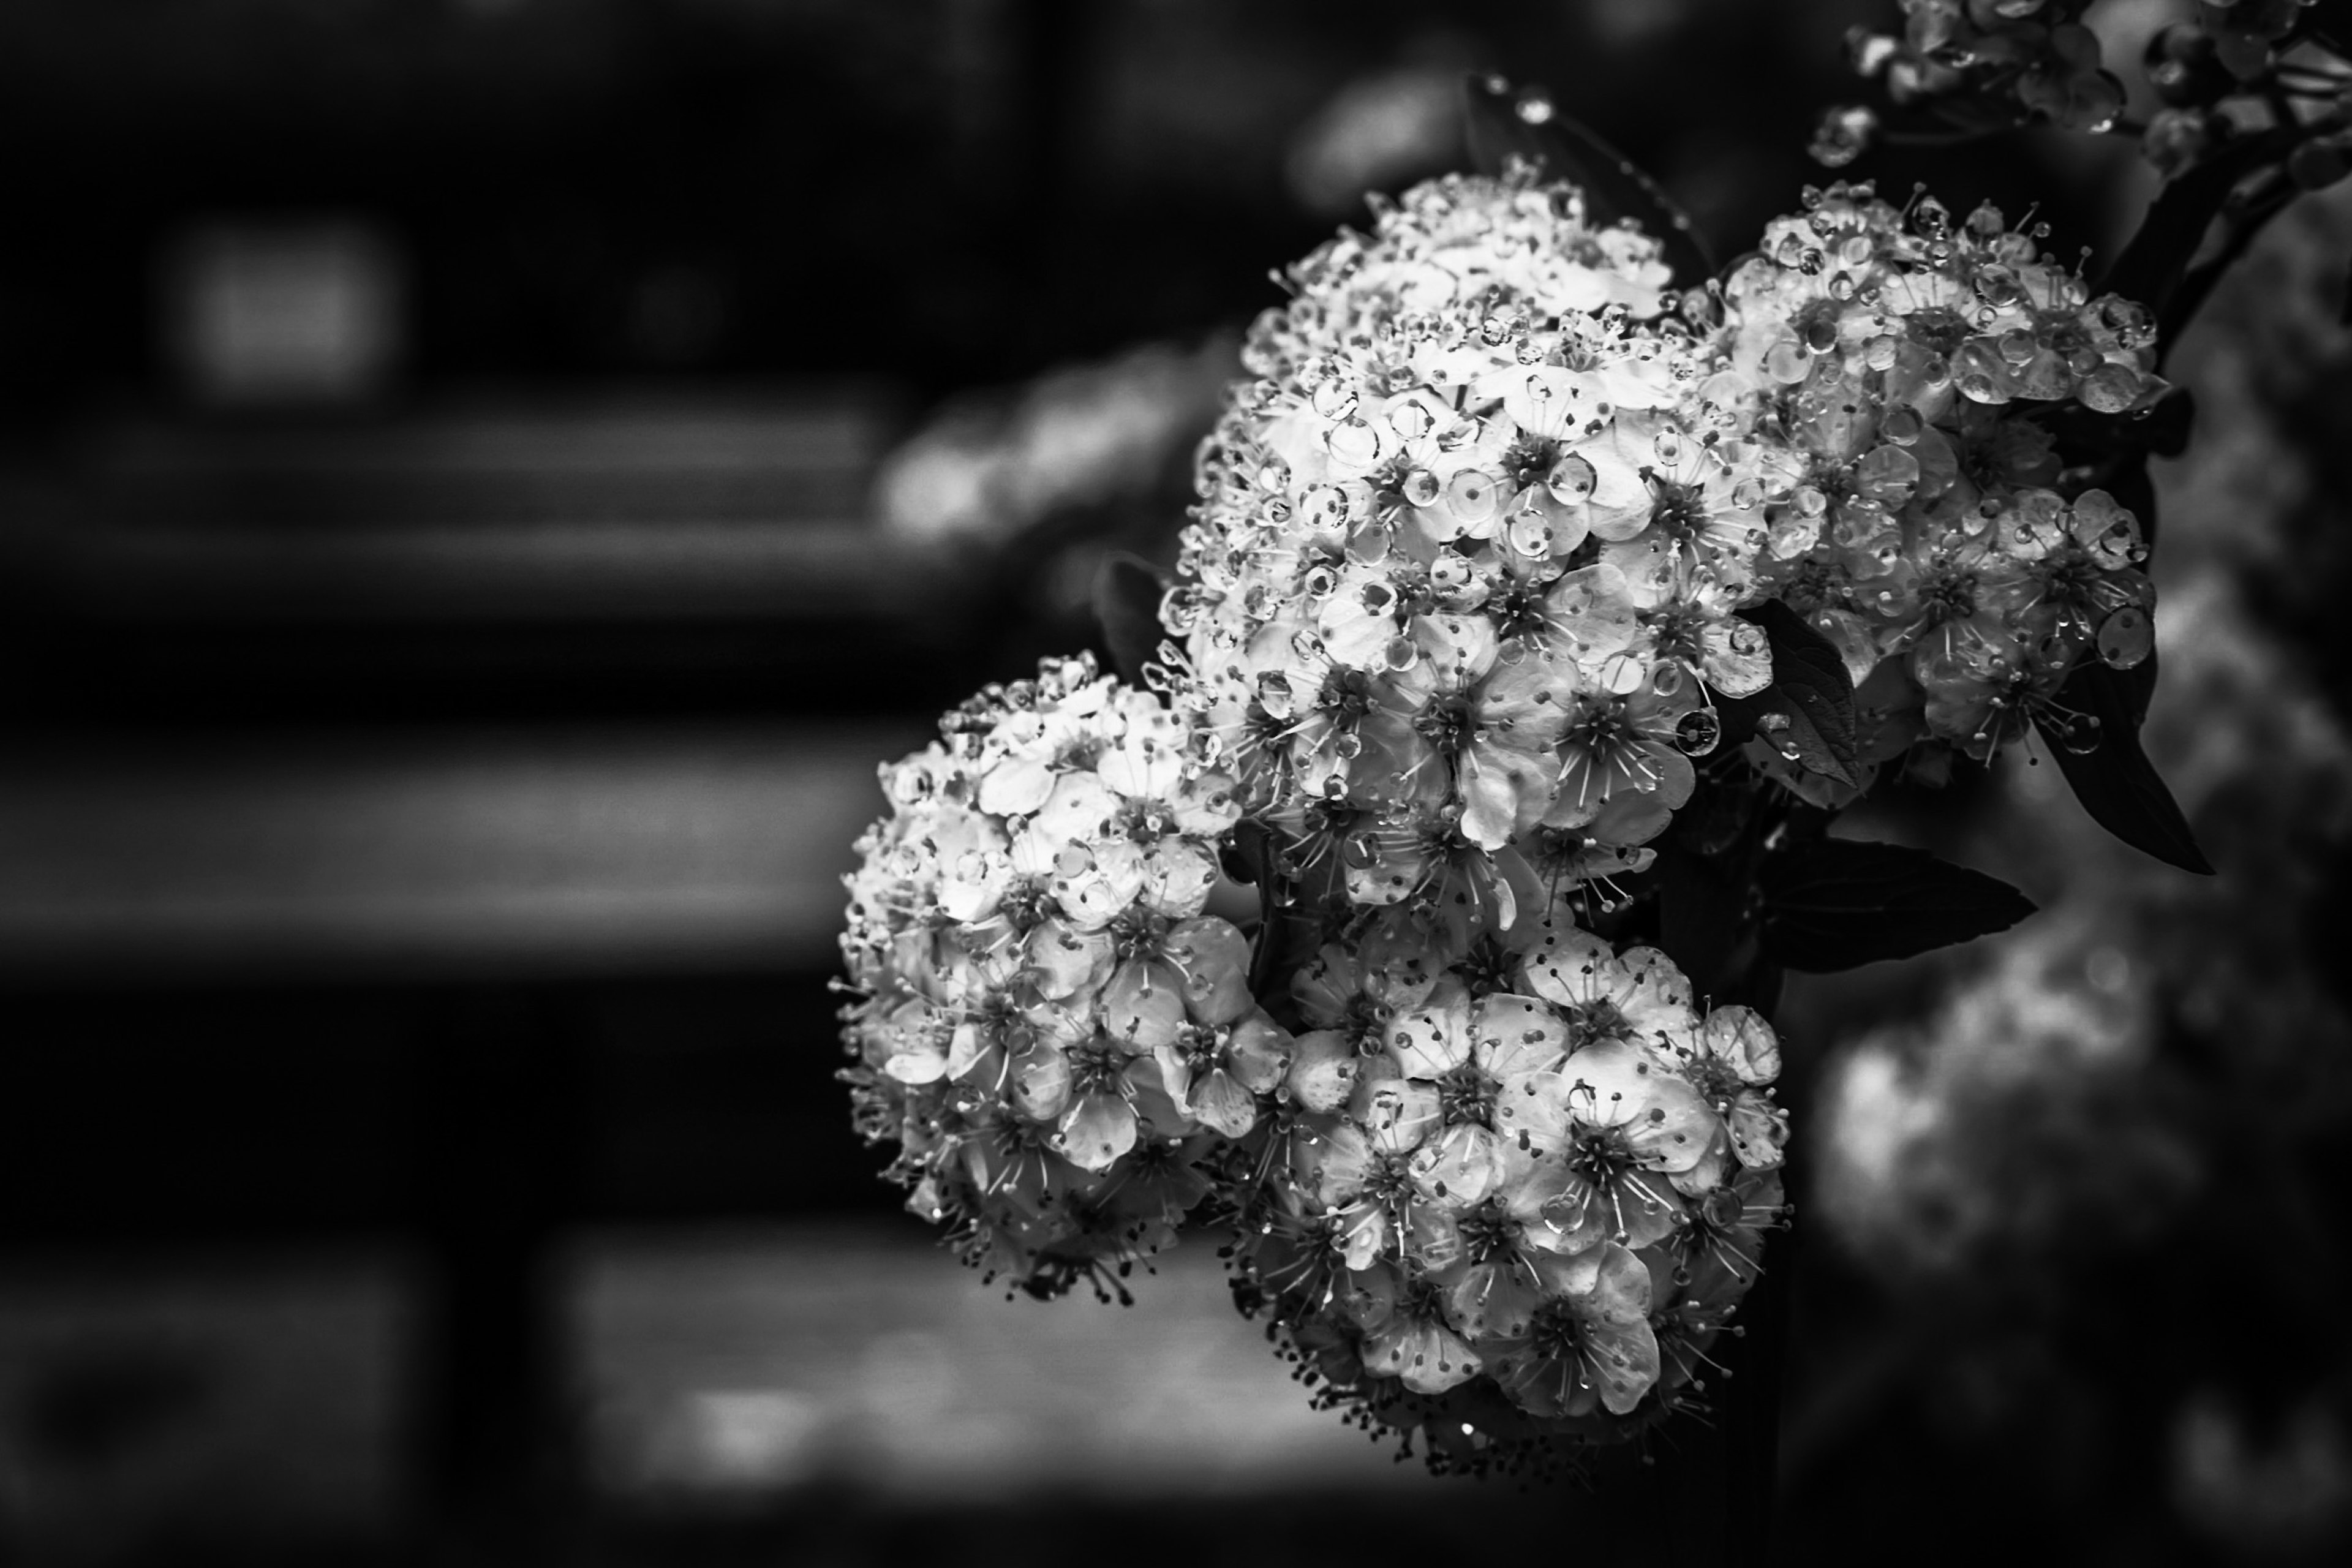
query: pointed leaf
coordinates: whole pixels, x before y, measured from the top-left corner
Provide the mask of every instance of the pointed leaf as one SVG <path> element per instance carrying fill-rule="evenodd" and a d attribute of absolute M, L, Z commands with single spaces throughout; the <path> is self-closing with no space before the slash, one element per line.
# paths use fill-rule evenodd
<path fill-rule="evenodd" d="M 2199 874 L 2213 874 L 2183 814 L 2140 746 L 2137 731 L 2154 679 L 2153 658 L 2137 669 L 2120 672 L 2094 658 L 2084 660 L 2061 687 L 2056 701 L 2034 714 L 2034 720 L 2061 771 L 2087 812 L 2118 838 L 2168 864 Z M 2070 735 L 2078 742 L 2095 735 L 2095 743 L 2079 752 L 2067 745 Z"/>
<path fill-rule="evenodd" d="M 1811 973 L 1834 972 L 1877 961 L 1905 958 L 2009 928 L 2036 908 L 2022 893 L 1994 878 L 1939 859 L 1925 851 L 1892 845 L 1826 838 L 1802 844 L 1767 859 L 1760 873 L 1764 955 L 1788 968 Z"/>
<path fill-rule="evenodd" d="M 1265 884 L 1272 868 L 1274 847 L 1271 832 L 1262 822 L 1246 818 L 1237 823 L 1220 849 L 1221 867 L 1228 878 L 1243 885 L 1258 886 Z"/>
<path fill-rule="evenodd" d="M 1702 997 L 1719 997 L 1737 978 L 1755 951 L 1741 897 L 1726 878 L 1722 858 L 1704 856 L 1680 845 L 1670 842 L 1660 849 L 1657 865 L 1660 930 L 1659 944 Z"/>
<path fill-rule="evenodd" d="M 1104 560 L 1094 586 L 1094 607 L 1108 651 L 1118 674 L 1130 684 L 1141 683 L 1143 666 L 1153 658 L 1164 634 L 1158 613 L 1168 584 L 1147 561 L 1129 552 L 1114 552 Z"/>
<path fill-rule="evenodd" d="M 1850 786 L 1860 783 L 1853 690 L 1835 647 L 1784 605 L 1772 599 L 1738 614 L 1764 628 L 1770 641 L 1775 682 L 1763 692 L 1747 699 L 1721 699 L 1717 705 L 1727 744 L 1737 744 L 1761 729 L 1775 729 L 1777 741 L 1792 749 L 1801 766 Z M 1767 715 L 1778 715 L 1786 727 L 1774 726 Z"/>
<path fill-rule="evenodd" d="M 1687 288 L 1701 284 L 1717 271 L 1706 246 L 1682 208 L 1646 174 L 1588 127 L 1560 110 L 1547 93 L 1533 88 L 1517 90 L 1500 76 L 1471 72 L 1464 80 L 1469 145 L 1474 162 L 1482 172 L 1497 174 L 1511 153 L 1540 163 L 1549 176 L 1570 182 L 1583 190 L 1591 219 L 1599 225 L 1629 218 L 1659 241 L 1676 285 Z"/>

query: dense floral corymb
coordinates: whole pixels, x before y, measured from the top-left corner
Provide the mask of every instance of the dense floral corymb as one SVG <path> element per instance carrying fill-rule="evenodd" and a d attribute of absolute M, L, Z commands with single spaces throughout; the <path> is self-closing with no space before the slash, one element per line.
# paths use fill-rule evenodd
<path fill-rule="evenodd" d="M 1356 906 L 1406 904 L 1439 914 L 1456 954 L 1481 931 L 1513 925 L 1537 835 L 1599 848 L 1599 869 L 1626 869 L 1693 791 L 1693 760 L 1717 744 L 1716 698 L 1752 696 L 1772 679 L 1765 635 L 1731 612 L 1750 598 L 1765 521 L 1746 428 L 1753 389 L 1720 375 L 1708 339 L 1678 313 L 1657 242 L 1630 225 L 1593 225 L 1577 191 L 1517 165 L 1500 178 L 1446 177 L 1381 206 L 1372 235 L 1342 235 L 1289 271 L 1293 300 L 1258 320 L 1244 350 L 1248 371 L 1202 456 L 1200 496 L 1165 619 L 1181 640 L 1181 701 L 1201 714 L 1248 805 L 1274 829 L 1297 876 L 1321 875 Z"/>
<path fill-rule="evenodd" d="M 1118 1267 L 1162 1246 L 1210 1183 L 1202 1163 L 1223 1139 L 1247 1132 L 1288 1067 L 1291 1039 L 1251 998 L 1246 939 L 1227 921 L 1202 913 L 1215 877 L 1217 839 L 1238 816 L 1228 779 L 1208 767 L 1189 728 L 1150 694 L 1124 687 L 1081 658 L 1045 663 L 1036 679 L 992 688 L 943 720 L 943 740 L 882 771 L 891 811 L 860 840 L 843 948 L 857 1000 L 843 1012 L 861 1124 L 870 1138 L 900 1145 L 892 1173 L 913 1189 L 909 1208 L 954 1226 L 968 1259 L 1035 1294 L 1052 1294 L 1084 1278 L 1109 1289 Z"/>
<path fill-rule="evenodd" d="M 1706 1350 L 1759 1271 L 1761 1232 L 1778 1220 L 1785 1117 L 1770 1100 L 1780 1054 L 1769 1026 L 1745 1006 L 1700 1007 L 1678 969 L 1652 948 L 1624 951 L 1574 927 L 1550 927 L 1502 974 L 1464 967 L 1399 981 L 1337 943 L 1297 978 L 1307 1020 L 1328 1025 L 1299 1038 L 1300 1058 L 1347 1057 L 1353 1070 L 1297 1079 L 1290 1115 L 1258 1132 L 1263 1184 L 1244 1200 L 1238 1294 L 1277 1321 L 1331 1402 L 1379 1426 L 1423 1433 L 1434 1458 L 1474 1466 L 1570 1443 L 1620 1439 L 1685 1402 L 1706 1369 Z"/>
<path fill-rule="evenodd" d="M 1758 584 L 1801 615 L 1839 650 L 1874 733 L 1871 755 L 1890 758 L 1924 735 L 1981 759 L 2051 712 L 2058 687 L 2082 657 L 2128 668 L 2151 651 L 2153 597 L 2137 518 L 2109 493 L 2062 473 L 2053 420 L 2132 416 L 2168 390 L 2155 374 L 2156 324 L 2147 310 L 2116 296 L 2098 296 L 1990 206 L 1958 221 L 1929 196 L 1899 210 L 1861 184 L 1810 194 L 1807 210 L 1769 225 L 1759 252 L 1734 270 L 1726 286 L 1727 344 L 1734 371 L 1762 402 L 1753 433 L 1764 469 L 1766 546 L 1755 563 Z M 1759 745 L 1755 756 L 1769 769 L 1781 764 Z"/>

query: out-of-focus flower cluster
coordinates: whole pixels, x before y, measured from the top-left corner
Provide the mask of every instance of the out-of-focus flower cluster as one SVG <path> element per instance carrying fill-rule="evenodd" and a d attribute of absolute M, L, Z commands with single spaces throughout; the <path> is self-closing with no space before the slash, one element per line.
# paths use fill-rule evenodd
<path fill-rule="evenodd" d="M 1849 55 L 1857 75 L 1882 80 L 1898 130 L 1946 141 L 2037 123 L 2094 132 L 2119 130 L 2137 134 L 2144 157 L 2167 177 L 2186 172 L 2252 122 L 2305 129 L 2284 163 L 2296 185 L 2316 190 L 2352 173 L 2352 140 L 2340 75 L 2301 68 L 2291 57 L 2311 37 L 2300 30 L 2314 0 L 2199 0 L 2188 16 L 2156 29 L 2145 47 L 2143 69 L 2159 104 L 2143 126 L 2124 122 L 2126 89 L 2104 65 L 2101 41 L 2084 20 L 2091 0 L 1900 0 L 1905 24 L 1898 35 L 1858 26 L 1848 32 Z M 1866 105 L 1846 104 L 1823 112 L 1810 150 L 1823 165 L 1842 169 L 1868 150 L 1883 132 L 1880 113 Z"/>
<path fill-rule="evenodd" d="M 860 840 L 843 949 L 857 1000 L 843 1010 L 860 1125 L 870 1139 L 899 1144 L 892 1173 L 911 1188 L 910 1209 L 954 1226 L 969 1260 L 1044 1296 L 1087 1278 L 1108 1289 L 1112 1272 L 1168 1243 L 1177 1223 L 1208 1188 L 1202 1162 L 1218 1138 L 1246 1132 L 1287 1064 L 1290 1038 L 1251 998 L 1246 939 L 1227 921 L 1202 914 L 1216 872 L 1217 838 L 1238 816 L 1228 780 L 1210 768 L 1191 731 L 1153 696 L 1124 687 L 1084 658 L 1045 663 L 1035 679 L 990 689 L 942 721 L 943 740 L 882 771 L 892 810 Z"/>
<path fill-rule="evenodd" d="M 2121 668 L 2139 664 L 2153 647 L 2153 587 L 2138 567 L 2147 553 L 2137 518 L 2104 489 L 2065 496 L 2047 414 L 2076 407 L 2106 416 L 2146 409 L 2168 389 L 2155 373 L 2156 323 L 2140 305 L 2089 289 L 1988 205 L 1958 221 L 1930 196 L 1899 210 L 1861 184 L 1810 194 L 1807 210 L 1769 225 L 1760 252 L 1733 272 L 1726 288 L 1731 362 L 1760 391 L 1765 412 L 1755 427 L 1768 541 L 1754 567 L 1759 591 L 1781 599 L 1837 647 L 1876 735 L 1867 757 L 1888 758 L 1923 733 L 1981 758 L 2021 732 L 2080 658 L 2091 653 Z"/>
<path fill-rule="evenodd" d="M 1703 332 L 1672 311 L 1658 243 L 1629 225 L 1593 226 L 1577 192 L 1518 165 L 1500 178 L 1446 176 L 1381 206 L 1371 236 L 1342 235 L 1289 270 L 1292 302 L 1258 319 L 1244 349 L 1247 370 L 1201 460 L 1199 503 L 1163 617 L 1181 641 L 1180 702 L 1200 714 L 1250 808 L 1276 831 L 1296 875 L 1326 874 L 1357 907 L 1405 906 L 1427 917 L 1441 963 L 1519 918 L 1522 890 L 1640 866 L 1721 732 L 1712 697 L 1758 693 L 1772 678 L 1766 636 L 1731 612 L 1749 596 L 1763 524 L 1740 384 L 1707 374 L 1716 363 Z"/>
<path fill-rule="evenodd" d="M 1708 1348 L 1759 1271 L 1762 1232 L 1779 1220 L 1785 1119 L 1770 1098 L 1780 1058 L 1772 1029 L 1750 1008 L 1697 1006 L 1681 972 L 1653 948 L 1614 952 L 1605 940 L 1565 925 L 1549 929 L 1502 973 L 1465 965 L 1439 973 L 1387 972 L 1350 943 L 1330 943 L 1293 982 L 1306 1023 L 1297 1058 L 1325 1066 L 1295 1073 L 1289 1112 L 1255 1139 L 1260 1182 L 1243 1202 L 1236 1294 L 1274 1319 L 1322 1399 L 1371 1425 L 1423 1433 L 1433 1461 L 1474 1468 L 1523 1457 L 1529 1442 L 1620 1438 L 1679 1405 L 1706 1377 Z"/>
<path fill-rule="evenodd" d="M 2179 1128 L 2158 1112 L 2146 1078 L 2156 1026 L 2148 981 L 2128 949 L 2104 939 L 2097 923 L 2081 919 L 2033 929 L 1918 1026 L 1881 1030 L 1845 1047 L 1824 1089 L 1816 1185 L 1823 1225 L 1875 1271 L 1919 1285 L 1974 1275 L 2052 1251 L 2126 1247 L 2162 1224 L 2196 1179 L 2199 1163 Z"/>
<path fill-rule="evenodd" d="M 2080 19 L 2091 0 L 1901 0 L 1904 26 L 1899 37 L 1856 26 L 1847 42 L 1854 68 L 1863 77 L 1883 77 L 1889 98 L 1897 108 L 1926 108 L 1961 130 L 1984 131 L 2025 123 L 2052 123 L 2079 130 L 2104 131 L 2118 118 L 2126 102 L 2123 82 L 2103 67 L 2101 42 Z M 1865 150 L 1876 130 L 1876 117 L 1866 109 L 1847 105 L 1828 111 L 1817 129 L 1812 152 L 1818 162 L 1842 167 Z"/>
<path fill-rule="evenodd" d="M 1233 340 L 1222 333 L 1190 350 L 1170 343 L 1150 343 L 1108 361 L 1055 370 L 1008 397 L 999 396 L 950 406 L 890 454 L 876 479 L 875 504 L 882 528 L 911 544 L 1000 547 L 1057 515 L 1126 501 L 1143 502 L 1164 468 L 1181 475 L 1182 453 L 1213 416 L 1231 368 Z"/>

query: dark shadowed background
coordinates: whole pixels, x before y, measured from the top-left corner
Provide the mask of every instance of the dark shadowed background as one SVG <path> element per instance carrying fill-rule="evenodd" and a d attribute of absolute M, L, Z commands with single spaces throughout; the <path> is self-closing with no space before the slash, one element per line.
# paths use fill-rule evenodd
<path fill-rule="evenodd" d="M 0 14 L 0 1560 L 35 1562 L 1277 1562 L 1665 1550 L 1637 1471 L 1603 1478 L 1612 1497 L 1426 1478 L 1318 1414 L 1227 1302 L 1209 1250 L 1171 1255 L 1132 1308 L 1003 1301 L 931 1245 L 850 1131 L 826 987 L 852 837 L 883 805 L 872 775 L 974 687 L 1090 640 L 1087 594 L 1106 549 L 1171 556 L 1198 440 L 1276 268 L 1392 189 L 1461 163 L 1455 94 L 1468 68 L 1537 80 L 1655 174 L 1727 257 L 1823 174 L 1803 154 L 1819 110 L 1853 93 L 1840 39 L 1878 0 L 8 0 Z M 2320 1561 L 2352 1530 L 2345 976 L 2325 918 L 2347 887 L 2347 666 L 2340 647 L 2352 347 L 2336 325 L 2352 210 L 2336 201 L 2281 226 L 2175 363 L 2201 400 L 2198 447 L 2163 470 L 2166 679 L 2149 739 L 2224 875 L 2200 887 L 2100 837 L 2054 780 L 2019 759 L 1933 797 L 1896 795 L 1864 826 L 2010 876 L 2046 906 L 2037 923 L 1949 956 L 1793 986 L 1785 1016 L 1806 1158 L 1776 1536 L 1800 1560 Z M 2042 133 L 1873 155 L 1851 174 L 2043 213 L 2060 252 L 2116 246 L 2153 186 L 2128 142 Z M 2127 58 L 2168 5 L 2120 0 L 2093 13 Z"/>

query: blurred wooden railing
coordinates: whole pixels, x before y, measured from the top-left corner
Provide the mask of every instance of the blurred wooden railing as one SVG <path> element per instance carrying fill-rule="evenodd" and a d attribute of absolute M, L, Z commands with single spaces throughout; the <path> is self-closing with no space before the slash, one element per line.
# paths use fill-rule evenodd
<path fill-rule="evenodd" d="M 893 426 L 887 399 L 851 384 L 812 391 L 460 405 L 380 423 L 261 426 L 115 423 L 0 477 L 0 1002 L 18 1025 L 0 1064 L 0 1239 L 46 1248 L 373 1236 L 427 1260 L 432 1373 L 415 1392 L 418 1473 L 439 1535 L 499 1555 L 564 1509 L 571 1447 L 546 1264 L 556 1237 L 578 1223 L 883 1206 L 838 1095 L 825 979 L 853 836 L 881 806 L 873 767 L 919 742 L 936 709 L 991 673 L 970 649 L 1003 630 L 942 563 L 913 557 L 866 523 L 864 488 Z"/>

